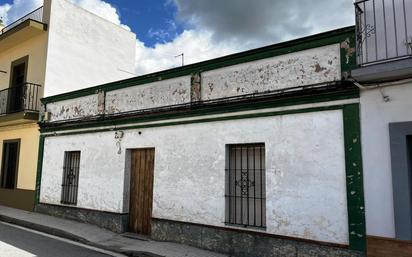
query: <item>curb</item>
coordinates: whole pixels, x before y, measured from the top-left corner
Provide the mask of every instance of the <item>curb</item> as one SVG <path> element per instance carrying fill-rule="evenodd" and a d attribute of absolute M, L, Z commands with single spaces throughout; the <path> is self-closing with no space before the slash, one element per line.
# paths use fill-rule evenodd
<path fill-rule="evenodd" d="M 71 233 L 69 233 L 60 229 L 55 228 L 42 225 L 11 217 L 0 214 L 0 221 L 7 223 L 16 225 L 48 234 L 66 239 L 77 242 L 87 245 L 106 250 L 126 255 L 132 257 L 165 257 L 160 255 L 159 255 L 148 252 L 137 251 L 123 250 L 113 247 L 109 247 L 97 244 L 90 241 L 84 238 Z"/>

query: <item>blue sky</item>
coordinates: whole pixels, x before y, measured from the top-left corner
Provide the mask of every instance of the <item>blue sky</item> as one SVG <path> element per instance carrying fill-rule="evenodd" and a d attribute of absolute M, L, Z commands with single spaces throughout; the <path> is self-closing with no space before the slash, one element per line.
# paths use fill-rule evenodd
<path fill-rule="evenodd" d="M 122 23 L 127 25 L 136 33 L 140 40 L 144 42 L 147 47 L 152 47 L 157 43 L 161 43 L 170 42 L 183 32 L 183 24 L 175 21 L 175 19 L 177 12 L 177 8 L 175 4 L 169 1 L 161 0 L 139 0 L 135 1 L 125 0 L 108 0 L 107 2 L 111 4 L 118 10 Z"/>

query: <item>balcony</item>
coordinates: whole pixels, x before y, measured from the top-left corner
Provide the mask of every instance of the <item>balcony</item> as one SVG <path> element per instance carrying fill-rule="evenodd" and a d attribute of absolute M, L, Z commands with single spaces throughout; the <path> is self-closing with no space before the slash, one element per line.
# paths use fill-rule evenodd
<path fill-rule="evenodd" d="M 0 27 L 0 51 L 6 50 L 16 45 L 21 42 L 23 42 L 46 31 L 47 27 L 43 20 L 43 7 L 41 7 L 14 21 L 3 28 Z"/>
<path fill-rule="evenodd" d="M 357 63 L 359 68 L 353 71 L 352 77 L 360 81 L 381 81 L 386 80 L 401 79 L 412 75 L 412 1 L 408 0 L 355 0 L 356 23 Z"/>
<path fill-rule="evenodd" d="M 10 119 L 3 119 L 3 118 L 13 114 L 15 117 L 15 119 L 32 119 L 37 119 L 40 108 L 40 90 L 41 86 L 36 84 L 30 83 L 25 83 L 20 85 L 10 87 L 6 89 L 0 91 L 0 122 L 2 122 Z"/>
<path fill-rule="evenodd" d="M 41 7 L 37 9 L 24 16 L 13 22 L 8 25 L 2 29 L 1 28 L 0 35 L 1 35 L 15 28 L 26 21 L 31 20 L 43 23 L 43 7 Z"/>

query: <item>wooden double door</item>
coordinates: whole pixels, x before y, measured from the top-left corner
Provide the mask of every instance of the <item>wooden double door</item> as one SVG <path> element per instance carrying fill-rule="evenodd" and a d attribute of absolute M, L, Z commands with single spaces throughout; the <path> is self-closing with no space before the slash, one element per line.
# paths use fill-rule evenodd
<path fill-rule="evenodd" d="M 154 168 L 155 148 L 148 148 L 146 149 L 139 149 L 131 150 L 131 163 L 130 186 L 129 222 L 129 226 L 128 228 L 129 232 L 146 235 L 150 235 L 151 231 L 152 206 L 153 200 L 153 184 Z"/>

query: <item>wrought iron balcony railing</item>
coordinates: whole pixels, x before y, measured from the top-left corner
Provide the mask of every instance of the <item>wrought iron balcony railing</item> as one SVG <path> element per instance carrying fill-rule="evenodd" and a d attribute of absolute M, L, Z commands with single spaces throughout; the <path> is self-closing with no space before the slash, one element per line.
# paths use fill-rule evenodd
<path fill-rule="evenodd" d="M 365 66 L 370 64 L 412 57 L 412 0 L 355 0 L 356 15 L 357 43 L 357 61 L 359 66 Z"/>
<path fill-rule="evenodd" d="M 0 35 L 10 30 L 27 20 L 34 20 L 43 23 L 43 7 L 41 7 L 20 18 L 10 23 L 0 31 Z"/>
<path fill-rule="evenodd" d="M 0 115 L 15 113 L 23 111 L 39 112 L 40 108 L 40 85 L 35 84 L 31 83 L 26 83 L 19 85 L 10 87 L 6 89 L 0 91 Z"/>

